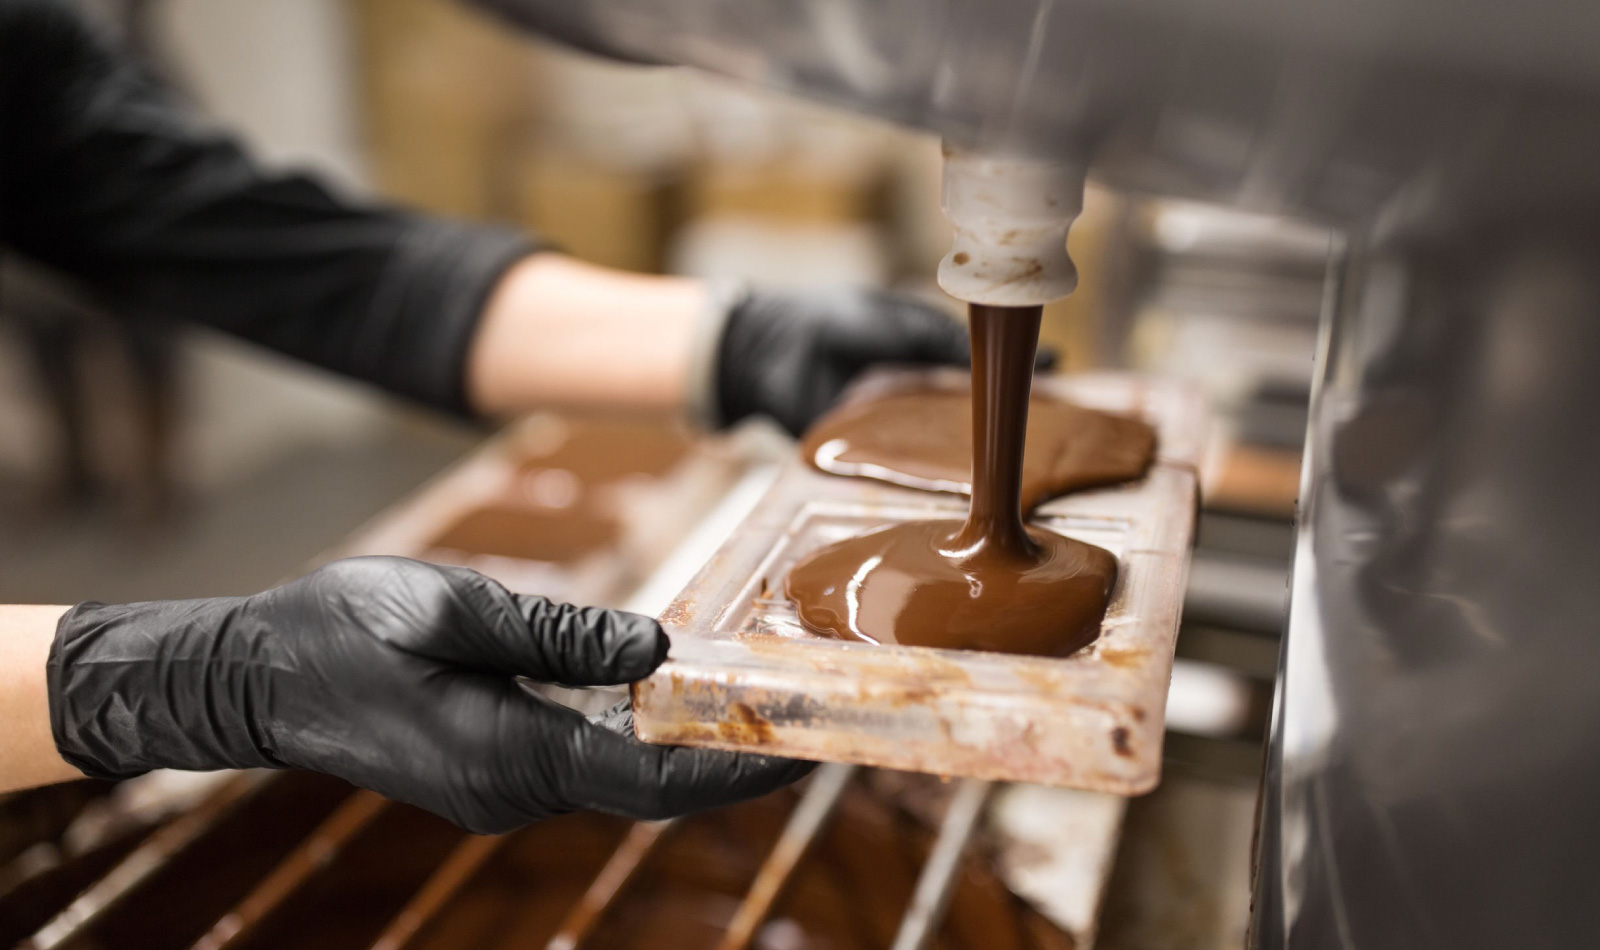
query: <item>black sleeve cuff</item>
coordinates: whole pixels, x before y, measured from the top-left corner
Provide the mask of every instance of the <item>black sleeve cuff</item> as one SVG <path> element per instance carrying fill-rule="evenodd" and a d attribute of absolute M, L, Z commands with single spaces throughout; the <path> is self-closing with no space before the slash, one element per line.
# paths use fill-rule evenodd
<path fill-rule="evenodd" d="M 456 414 L 472 416 L 466 392 L 465 369 L 469 348 L 488 298 L 506 271 L 516 262 L 544 247 L 511 230 L 417 216 L 395 247 L 373 306 L 367 344 L 357 348 L 370 362 L 360 374 L 390 390 Z"/>

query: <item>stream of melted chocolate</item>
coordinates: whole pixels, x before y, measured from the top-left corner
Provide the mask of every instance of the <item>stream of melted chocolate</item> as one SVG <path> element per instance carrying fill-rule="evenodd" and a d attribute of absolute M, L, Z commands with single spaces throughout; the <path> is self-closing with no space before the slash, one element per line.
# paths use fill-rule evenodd
<path fill-rule="evenodd" d="M 971 305 L 970 309 L 972 352 L 972 412 L 971 502 L 967 521 L 906 522 L 836 543 L 813 554 L 791 570 L 785 588 L 806 627 L 823 635 L 874 642 L 1063 657 L 1096 638 L 1116 574 L 1116 558 L 1100 548 L 1023 524 L 1024 449 L 1041 309 Z"/>

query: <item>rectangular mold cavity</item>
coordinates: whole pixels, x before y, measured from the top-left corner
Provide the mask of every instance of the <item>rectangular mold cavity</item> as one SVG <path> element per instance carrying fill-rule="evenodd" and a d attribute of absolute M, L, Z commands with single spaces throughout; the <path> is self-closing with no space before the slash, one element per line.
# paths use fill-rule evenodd
<path fill-rule="evenodd" d="M 805 632 L 782 593 L 784 576 L 795 561 L 830 542 L 898 521 L 964 516 L 966 499 L 819 473 L 794 458 L 764 498 L 660 617 L 672 640 L 671 657 L 656 673 L 633 687 L 636 732 L 644 741 L 718 748 L 944 774 L 1136 794 L 1150 790 L 1159 779 L 1165 705 L 1197 505 L 1196 468 L 1205 417 L 1199 395 L 1185 385 L 1119 373 L 1039 378 L 1035 387 L 1089 407 L 1141 416 L 1158 428 L 1157 459 L 1144 479 L 1126 485 L 1077 493 L 1042 505 L 1032 523 L 1108 549 L 1119 559 L 1119 574 L 1099 640 L 1070 657 L 1051 658 L 841 642 Z M 905 371 L 878 375 L 856 389 L 855 399 L 905 377 Z M 950 370 L 924 374 L 937 383 L 950 383 Z"/>

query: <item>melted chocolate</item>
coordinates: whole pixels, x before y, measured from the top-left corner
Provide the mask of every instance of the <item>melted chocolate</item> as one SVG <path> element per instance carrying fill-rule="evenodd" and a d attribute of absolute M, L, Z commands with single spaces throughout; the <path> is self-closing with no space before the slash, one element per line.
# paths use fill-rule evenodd
<path fill-rule="evenodd" d="M 586 556 L 616 543 L 621 535 L 621 528 L 615 521 L 584 511 L 569 509 L 544 509 L 494 505 L 469 511 L 432 541 L 430 547 L 468 553 L 564 564 L 573 563 Z"/>
<path fill-rule="evenodd" d="M 661 422 L 592 419 L 576 421 L 547 416 L 510 434 L 509 449 L 516 462 L 516 474 L 502 496 L 465 513 L 429 542 L 424 556 L 446 563 L 461 563 L 483 569 L 470 558 L 481 555 L 570 566 L 586 558 L 615 548 L 624 535 L 615 500 L 606 490 L 625 480 L 654 478 L 670 471 L 688 455 L 689 444 L 680 433 Z"/>
<path fill-rule="evenodd" d="M 511 448 L 523 473 L 552 469 L 570 470 L 589 485 L 595 486 L 631 476 L 657 476 L 666 474 L 688 455 L 690 444 L 685 436 L 663 421 L 588 418 L 557 423 L 529 434 L 512 433 Z"/>
<path fill-rule="evenodd" d="M 795 566 L 786 580 L 786 591 L 806 628 L 825 635 L 870 642 L 1059 656 L 1078 650 L 1096 637 L 1116 574 L 1116 560 L 1108 551 L 1040 529 L 1026 529 L 1022 519 L 1022 494 L 1032 372 L 1042 309 L 972 305 L 970 310 L 973 359 L 971 502 L 966 522 L 915 522 L 896 525 L 826 547 Z"/>
<path fill-rule="evenodd" d="M 787 582 L 788 595 L 799 604 L 800 619 L 808 629 L 835 637 L 873 642 L 1063 657 L 1096 638 L 1116 571 L 1115 557 L 1102 549 L 1035 528 L 1027 533 L 1036 553 L 1018 557 L 1005 550 L 979 548 L 963 551 L 958 542 L 965 524 L 952 522 L 909 522 L 833 545 L 794 568 Z"/>
<path fill-rule="evenodd" d="M 807 434 L 800 451 L 812 466 L 830 474 L 871 478 L 916 489 L 968 494 L 971 490 L 972 456 L 970 452 L 972 425 L 971 397 L 966 389 L 922 385 L 842 405 L 818 422 Z M 1073 491 L 1131 480 L 1142 476 L 1154 455 L 1155 431 L 1141 420 L 1079 407 L 1050 396 L 1033 394 L 1029 402 L 1021 492 L 1021 509 L 1028 513 L 1044 502 Z"/>

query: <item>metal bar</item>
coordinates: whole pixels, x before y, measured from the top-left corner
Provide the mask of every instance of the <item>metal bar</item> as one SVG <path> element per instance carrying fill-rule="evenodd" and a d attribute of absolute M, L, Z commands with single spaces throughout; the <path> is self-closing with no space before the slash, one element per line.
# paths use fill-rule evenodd
<path fill-rule="evenodd" d="M 494 855 L 508 839 L 509 835 L 491 836 L 471 835 L 464 839 L 426 881 L 422 887 L 393 919 L 372 945 L 371 950 L 403 950 L 416 936 L 472 878 L 488 859 Z"/>
<path fill-rule="evenodd" d="M 375 793 L 363 790 L 351 795 L 288 855 L 244 898 L 193 945 L 193 950 L 220 950 L 239 945 L 265 920 L 275 912 L 302 887 L 333 862 L 350 842 L 379 816 L 390 803 Z"/>
<path fill-rule="evenodd" d="M 68 824 L 55 836 L 32 840 L 31 845 L 0 865 L 0 918 L 9 918 L 9 901 L 38 899 L 21 893 L 33 886 L 53 887 L 49 882 L 71 874 L 81 865 L 114 854 L 111 866 L 133 851 L 160 827 L 202 804 L 236 776 L 226 772 L 180 772 L 161 770 L 122 782 L 108 793 L 97 793 L 85 788 L 36 789 L 33 793 L 56 801 L 85 796 Z M 69 894 L 61 894 L 57 912 L 83 889 L 79 887 Z M 29 917 L 43 908 L 32 907 Z"/>
<path fill-rule="evenodd" d="M 664 821 L 636 823 L 620 843 L 579 901 L 568 913 L 561 925 L 546 945 L 546 950 L 577 950 L 591 934 L 612 903 L 634 877 L 645 861 L 666 837 L 666 833 L 677 824 L 679 818 Z"/>
<path fill-rule="evenodd" d="M 243 802 L 268 779 L 261 772 L 245 772 L 230 778 L 193 810 L 183 813 L 158 830 L 20 946 L 45 950 L 69 944 L 94 925 L 103 913 L 167 865 L 175 857 Z"/>
<path fill-rule="evenodd" d="M 916 888 L 891 950 L 926 950 L 942 922 L 965 847 L 980 819 L 994 783 L 967 778 L 961 784 L 949 805 L 941 825 L 938 837 L 918 880 Z"/>
<path fill-rule="evenodd" d="M 832 813 L 844 789 L 856 772 L 857 766 L 840 764 L 825 764 L 818 769 L 788 821 L 778 841 L 767 857 L 718 946 L 718 950 L 746 950 L 803 858 Z"/>

